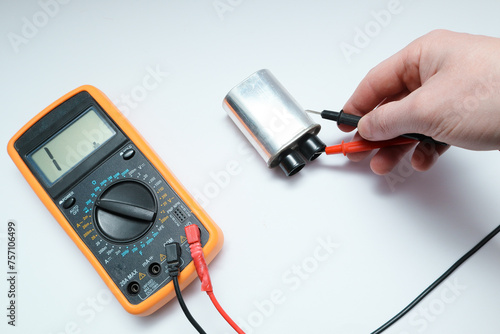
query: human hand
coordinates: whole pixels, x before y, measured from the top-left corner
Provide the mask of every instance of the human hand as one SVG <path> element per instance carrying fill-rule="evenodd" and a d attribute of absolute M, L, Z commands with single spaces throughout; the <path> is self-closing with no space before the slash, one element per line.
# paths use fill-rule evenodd
<path fill-rule="evenodd" d="M 387 140 L 406 133 L 420 133 L 451 145 L 474 150 L 500 150 L 500 39 L 490 37 L 436 30 L 415 40 L 402 50 L 373 68 L 361 82 L 342 110 L 348 113 L 363 116 L 358 125 L 358 131 L 353 140 L 362 138 L 373 141 Z M 411 144 L 382 148 L 371 159 L 370 165 L 375 174 L 385 174 L 391 171 L 406 154 L 415 147 L 411 160 L 413 168 L 419 171 L 428 170 L 449 146 L 437 145 L 431 142 L 421 142 L 417 145 Z M 349 160 L 358 161 L 368 156 L 369 152 L 348 154 Z M 342 131 L 351 131 L 352 127 L 340 125 Z"/>

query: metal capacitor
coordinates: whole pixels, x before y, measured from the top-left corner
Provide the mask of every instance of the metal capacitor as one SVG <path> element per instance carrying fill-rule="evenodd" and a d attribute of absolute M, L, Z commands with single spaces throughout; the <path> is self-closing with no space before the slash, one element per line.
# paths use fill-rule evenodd
<path fill-rule="evenodd" d="M 267 69 L 262 69 L 253 74 L 229 91 L 223 101 L 223 107 L 230 117 L 266 162 L 269 168 L 280 166 L 287 176 L 291 176 L 301 170 L 305 165 L 307 161 L 312 161 L 324 152 L 325 144 L 316 136 L 320 130 L 320 125 L 312 121 L 305 111 Z"/>

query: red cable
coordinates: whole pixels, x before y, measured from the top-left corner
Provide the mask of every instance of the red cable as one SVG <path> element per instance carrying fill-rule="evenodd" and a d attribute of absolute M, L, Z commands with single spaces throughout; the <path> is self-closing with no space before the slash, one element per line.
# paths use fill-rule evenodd
<path fill-rule="evenodd" d="M 221 315 L 236 332 L 240 334 L 245 334 L 237 324 L 231 319 L 218 302 L 214 295 L 209 275 L 208 268 L 206 263 L 201 245 L 200 235 L 200 231 L 197 225 L 192 224 L 185 227 L 185 231 L 188 242 L 190 246 L 191 255 L 199 278 L 201 282 L 201 290 L 206 291 L 213 304 Z"/>
<path fill-rule="evenodd" d="M 212 302 L 216 308 L 222 316 L 235 331 L 240 334 L 246 334 L 241 329 L 229 316 L 224 310 L 218 302 L 215 296 L 212 291 L 207 291 L 207 293 Z"/>

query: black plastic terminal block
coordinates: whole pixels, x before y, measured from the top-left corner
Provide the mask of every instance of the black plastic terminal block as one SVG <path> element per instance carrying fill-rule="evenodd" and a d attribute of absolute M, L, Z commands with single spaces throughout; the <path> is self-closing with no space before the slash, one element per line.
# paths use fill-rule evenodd
<path fill-rule="evenodd" d="M 311 135 L 299 144 L 298 148 L 300 152 L 304 157 L 307 161 L 312 161 L 319 157 L 325 150 L 326 146 L 316 135 Z"/>
<path fill-rule="evenodd" d="M 291 149 L 287 151 L 281 155 L 280 160 L 279 166 L 287 176 L 291 176 L 297 173 L 306 165 L 306 161 L 312 161 L 319 157 L 325 150 L 326 145 L 315 135 L 308 135 L 301 139 L 295 149 Z"/>
<path fill-rule="evenodd" d="M 280 160 L 279 166 L 287 176 L 291 176 L 299 172 L 305 165 L 306 164 L 304 160 L 300 154 L 294 150 L 290 150 L 289 152 L 284 155 L 283 156 Z"/>

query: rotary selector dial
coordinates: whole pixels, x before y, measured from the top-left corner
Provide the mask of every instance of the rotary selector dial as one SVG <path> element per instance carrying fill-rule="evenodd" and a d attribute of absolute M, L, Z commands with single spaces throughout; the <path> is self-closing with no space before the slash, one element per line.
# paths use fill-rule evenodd
<path fill-rule="evenodd" d="M 95 203 L 95 225 L 104 237 L 110 241 L 120 243 L 131 242 L 143 236 L 151 227 L 155 221 L 157 209 L 155 198 L 147 186 L 140 182 L 136 181 L 123 181 L 114 184 L 104 191 Z"/>

